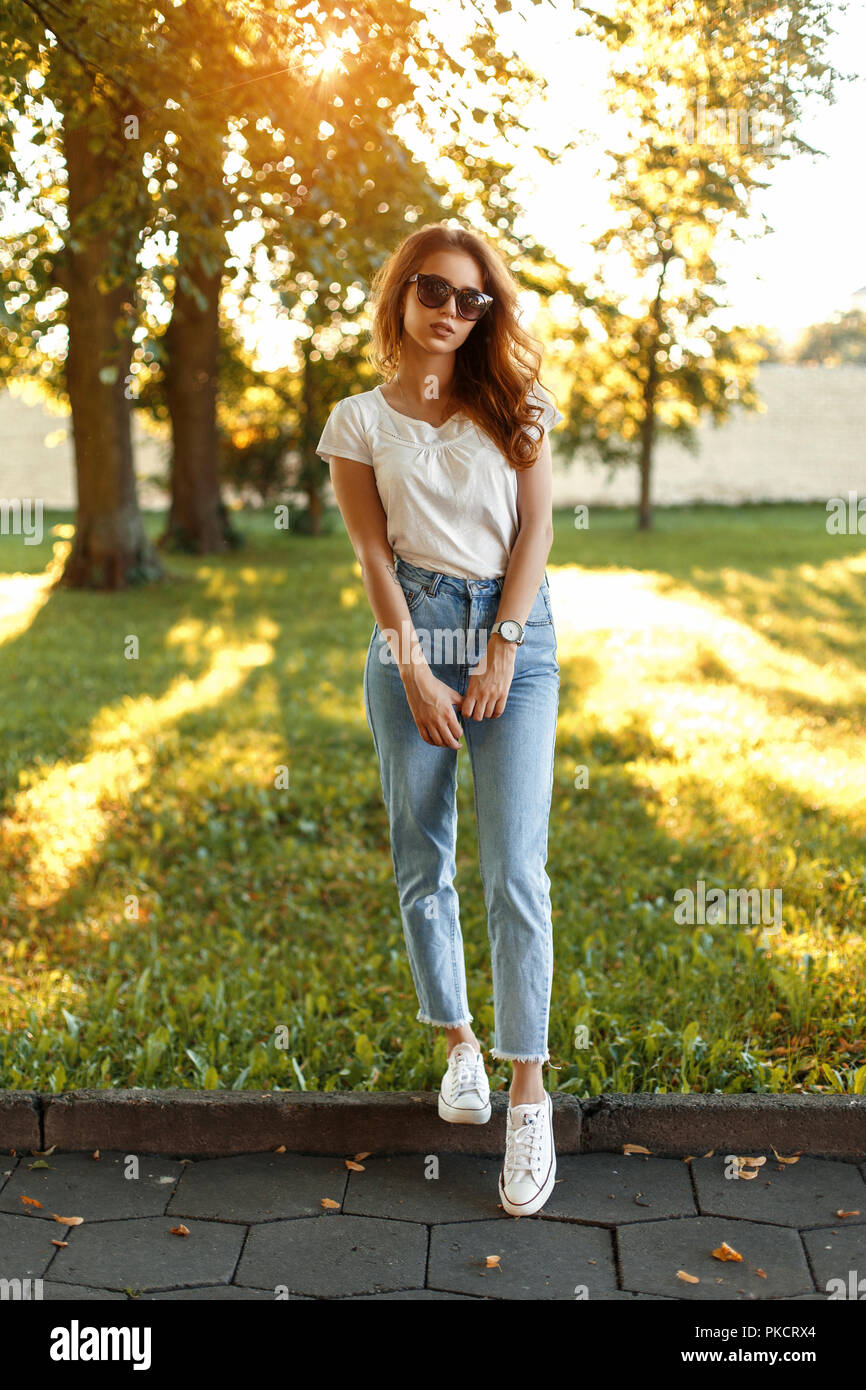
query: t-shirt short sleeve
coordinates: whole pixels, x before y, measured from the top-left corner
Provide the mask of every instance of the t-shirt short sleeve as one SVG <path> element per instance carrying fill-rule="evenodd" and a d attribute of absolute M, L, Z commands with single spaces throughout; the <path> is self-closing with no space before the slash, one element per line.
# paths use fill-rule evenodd
<path fill-rule="evenodd" d="M 335 403 L 316 448 L 316 453 L 330 463 L 333 457 L 345 457 L 373 466 L 373 461 L 360 409 L 353 397 L 347 397 Z"/>
<path fill-rule="evenodd" d="M 530 401 L 542 404 L 543 410 L 536 423 L 540 424 L 547 432 L 563 420 L 564 416 L 554 404 L 548 392 L 537 384 L 529 396 Z"/>

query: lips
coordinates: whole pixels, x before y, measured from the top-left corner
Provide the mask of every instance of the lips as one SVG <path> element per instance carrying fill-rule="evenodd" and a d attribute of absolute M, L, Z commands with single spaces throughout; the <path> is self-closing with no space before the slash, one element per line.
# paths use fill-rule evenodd
<path fill-rule="evenodd" d="M 451 326 L 443 323 L 439 323 L 432 326 L 433 331 L 443 335 L 452 335 L 454 330 Z"/>

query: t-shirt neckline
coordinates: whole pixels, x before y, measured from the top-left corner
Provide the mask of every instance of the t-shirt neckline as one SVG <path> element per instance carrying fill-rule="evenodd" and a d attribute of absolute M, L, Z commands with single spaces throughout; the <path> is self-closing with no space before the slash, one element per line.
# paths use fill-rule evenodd
<path fill-rule="evenodd" d="M 462 420 L 465 425 L 469 423 L 462 409 L 458 409 L 451 417 L 440 425 L 435 425 L 430 422 L 406 415 L 396 410 L 384 397 L 381 384 L 377 384 L 374 389 L 380 402 L 390 414 L 403 424 L 411 426 L 426 428 L 433 431 L 437 434 Z"/>

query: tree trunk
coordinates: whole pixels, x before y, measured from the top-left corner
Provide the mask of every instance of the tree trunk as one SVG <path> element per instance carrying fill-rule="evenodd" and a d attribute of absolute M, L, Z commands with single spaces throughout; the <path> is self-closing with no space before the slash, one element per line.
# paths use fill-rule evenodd
<path fill-rule="evenodd" d="M 674 253 L 671 246 L 662 250 L 660 264 L 661 268 L 657 291 L 648 322 L 644 329 L 648 367 L 643 396 L 644 413 L 641 424 L 639 465 L 640 479 L 640 492 L 638 514 L 638 530 L 649 530 L 652 526 L 651 496 L 650 492 L 656 420 L 656 400 L 659 382 L 659 372 L 656 354 L 659 348 L 662 329 L 662 298 L 667 266 Z"/>
<path fill-rule="evenodd" d="M 216 414 L 218 379 L 219 327 L 219 299 L 223 265 L 208 269 L 198 257 L 179 263 L 172 316 L 164 341 L 168 359 L 165 374 L 165 390 L 172 427 L 171 502 L 166 530 L 159 542 L 162 547 L 199 554 L 225 552 L 233 542 L 232 529 L 219 492 L 219 444 Z M 184 273 L 192 285 L 183 282 Z"/>
<path fill-rule="evenodd" d="M 78 232 L 75 219 L 96 200 L 117 175 L 120 137 L 104 136 L 106 124 L 113 120 L 110 109 L 90 94 L 85 108 L 65 113 L 63 139 L 67 172 L 70 237 L 55 266 L 55 280 L 67 293 L 66 319 L 68 336 L 65 382 L 71 409 L 77 481 L 76 535 L 59 584 L 77 588 L 123 589 L 131 583 L 164 577 L 162 565 L 146 534 L 137 499 L 133 463 L 127 378 L 131 359 L 135 290 L 133 280 L 106 291 L 102 286 L 117 235 L 116 225 Z M 102 149 L 89 150 L 87 122 L 101 126 Z M 129 227 L 127 265 L 134 266 L 135 228 Z"/>
<path fill-rule="evenodd" d="M 648 382 L 645 397 L 645 412 L 641 427 L 641 444 L 639 460 L 640 482 L 640 491 L 638 517 L 638 529 L 645 530 L 652 529 L 651 495 L 650 490 L 653 448 L 655 429 L 654 396 L 649 394 L 650 383 Z"/>
<path fill-rule="evenodd" d="M 310 359 L 310 340 L 302 344 L 302 400 L 300 442 L 302 464 L 299 479 L 307 499 L 308 533 L 317 537 L 321 531 L 321 519 L 323 511 L 322 486 L 319 476 L 321 463 L 314 451 L 318 436 L 313 438 L 314 427 L 318 422 L 318 417 L 313 364 Z"/>

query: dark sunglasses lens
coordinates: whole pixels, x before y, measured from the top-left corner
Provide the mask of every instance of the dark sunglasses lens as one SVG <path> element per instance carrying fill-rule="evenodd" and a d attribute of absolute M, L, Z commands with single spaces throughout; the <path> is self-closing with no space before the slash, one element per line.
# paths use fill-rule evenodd
<path fill-rule="evenodd" d="M 458 301 L 459 312 L 465 319 L 476 320 L 485 313 L 487 306 L 486 301 L 479 296 L 470 292 L 461 292 Z"/>
<path fill-rule="evenodd" d="M 443 281 L 435 277 L 423 276 L 417 281 L 419 301 L 426 307 L 434 308 L 439 307 L 443 304 L 450 293 L 450 287 Z"/>

